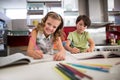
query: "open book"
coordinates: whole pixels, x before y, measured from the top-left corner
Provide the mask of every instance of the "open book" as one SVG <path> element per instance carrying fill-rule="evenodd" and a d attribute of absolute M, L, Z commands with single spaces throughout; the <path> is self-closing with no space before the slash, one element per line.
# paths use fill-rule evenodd
<path fill-rule="evenodd" d="M 0 57 L 0 68 L 3 67 L 15 65 L 22 64 L 29 64 L 42 62 L 51 61 L 53 60 L 52 55 L 46 54 L 44 55 L 43 59 L 38 59 L 36 60 L 32 58 L 21 53 L 17 53 L 4 57 Z"/>
<path fill-rule="evenodd" d="M 120 57 L 120 52 L 116 52 L 106 51 L 101 51 L 97 52 L 91 52 L 83 53 L 73 54 L 69 53 L 70 55 L 77 59 L 89 59 L 102 58 L 113 58 Z"/>

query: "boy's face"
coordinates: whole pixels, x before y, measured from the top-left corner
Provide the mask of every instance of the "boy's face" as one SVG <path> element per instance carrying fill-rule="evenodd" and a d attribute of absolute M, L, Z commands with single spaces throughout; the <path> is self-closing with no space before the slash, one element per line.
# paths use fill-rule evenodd
<path fill-rule="evenodd" d="M 83 33 L 87 27 L 86 25 L 85 27 L 83 20 L 81 20 L 76 24 L 77 28 L 77 32 L 79 33 Z"/>
<path fill-rule="evenodd" d="M 60 21 L 52 18 L 50 17 L 48 17 L 45 23 L 44 32 L 46 36 L 47 36 L 54 33 L 58 27 L 60 23 Z"/>

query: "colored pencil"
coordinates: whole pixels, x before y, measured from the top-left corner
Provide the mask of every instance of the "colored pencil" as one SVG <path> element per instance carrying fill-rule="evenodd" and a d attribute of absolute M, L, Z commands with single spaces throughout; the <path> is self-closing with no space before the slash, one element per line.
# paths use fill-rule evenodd
<path fill-rule="evenodd" d="M 79 80 L 75 78 L 72 73 L 67 71 L 63 68 L 58 65 L 57 66 L 56 68 L 66 75 L 67 76 L 72 80 Z"/>
<path fill-rule="evenodd" d="M 106 66 L 103 64 L 96 64 L 84 63 L 79 63 L 82 65 L 90 66 L 99 68 L 109 70 L 110 68 L 110 66 Z"/>
<path fill-rule="evenodd" d="M 106 67 L 112 67 L 112 65 L 108 64 L 103 64 L 93 63 L 95 64 L 91 63 L 79 63 L 82 64 L 87 64 L 95 66 Z"/>
<path fill-rule="evenodd" d="M 70 77 L 67 76 L 56 67 L 54 67 L 54 70 L 61 76 L 63 76 L 61 77 L 65 80 L 71 80 Z"/>
<path fill-rule="evenodd" d="M 105 72 L 109 72 L 109 70 L 100 68 L 98 67 L 86 66 L 87 65 L 78 64 L 68 63 L 68 64 L 81 68 L 89 69 L 98 71 Z"/>
<path fill-rule="evenodd" d="M 85 74 L 70 66 L 60 63 L 58 64 L 62 65 L 70 70 L 75 74 L 76 74 L 79 79 L 88 78 L 86 79 L 93 80 L 93 78 L 92 77 Z"/>

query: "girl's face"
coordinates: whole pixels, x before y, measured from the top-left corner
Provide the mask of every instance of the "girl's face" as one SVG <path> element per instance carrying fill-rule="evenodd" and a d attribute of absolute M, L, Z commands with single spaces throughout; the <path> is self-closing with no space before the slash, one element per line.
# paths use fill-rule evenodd
<path fill-rule="evenodd" d="M 81 20 L 76 24 L 77 28 L 77 32 L 81 34 L 82 33 L 85 31 L 86 27 L 84 24 L 83 20 Z"/>
<path fill-rule="evenodd" d="M 44 33 L 46 37 L 49 36 L 49 35 L 54 33 L 60 24 L 60 21 L 52 18 L 50 17 L 48 17 L 45 23 L 44 32 Z"/>

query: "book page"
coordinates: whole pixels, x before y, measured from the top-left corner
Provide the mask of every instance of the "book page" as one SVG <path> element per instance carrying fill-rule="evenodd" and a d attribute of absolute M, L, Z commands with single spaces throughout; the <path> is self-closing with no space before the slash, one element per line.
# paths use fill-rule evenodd
<path fill-rule="evenodd" d="M 20 63 L 18 64 L 23 63 L 29 63 L 30 61 L 30 57 L 23 55 L 25 54 L 20 53 L 16 53 L 5 57 L 0 57 L 0 67 L 4 67 L 4 66 Z"/>
<path fill-rule="evenodd" d="M 83 53 L 71 54 L 70 52 L 70 55 L 77 59 L 91 59 L 100 58 L 104 58 L 104 54 L 103 56 L 102 52 L 86 52 L 88 53 Z"/>
<path fill-rule="evenodd" d="M 45 62 L 53 61 L 53 55 L 48 54 L 44 54 L 43 58 L 41 59 L 35 59 L 31 58 L 31 60 L 30 64 L 38 63 Z"/>
<path fill-rule="evenodd" d="M 48 54 L 44 54 L 43 58 L 41 59 L 34 59 L 31 57 L 25 55 L 21 53 L 17 53 L 4 57 L 0 57 L 0 67 L 11 66 L 9 65 L 13 66 L 11 65 L 24 64 L 28 64 L 29 63 L 30 64 L 44 62 L 53 61 L 53 55 Z"/>
<path fill-rule="evenodd" d="M 115 58 L 120 57 L 120 52 L 116 51 L 110 53 L 106 56 L 109 58 Z"/>

